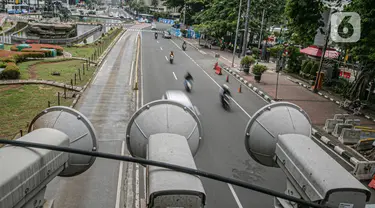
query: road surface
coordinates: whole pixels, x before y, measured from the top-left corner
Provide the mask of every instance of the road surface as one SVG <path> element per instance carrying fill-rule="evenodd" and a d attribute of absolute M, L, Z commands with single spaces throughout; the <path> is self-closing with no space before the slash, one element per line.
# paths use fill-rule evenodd
<path fill-rule="evenodd" d="M 215 60 L 212 54 L 197 50 L 189 46 L 186 52 L 181 50 L 182 41 L 177 38 L 171 40 L 160 38 L 156 40 L 151 32 L 142 32 L 142 58 L 143 86 L 142 91 L 144 103 L 159 99 L 166 90 L 184 90 L 183 82 L 185 73 L 189 71 L 194 78 L 193 92 L 188 94 L 193 104 L 197 106 L 199 110 L 204 131 L 204 137 L 202 145 L 195 159 L 198 168 L 207 171 L 238 179 L 278 191 L 284 192 L 286 183 L 284 173 L 279 169 L 261 166 L 251 159 L 244 147 L 244 133 L 246 125 L 252 115 L 259 109 L 268 103 L 251 91 L 242 86 L 242 93 L 237 93 L 240 83 L 231 76 L 229 84 L 236 103 L 232 103 L 233 112 L 225 112 L 222 108 L 219 101 L 219 85 L 226 83 L 226 74 L 220 76 L 215 74 L 213 68 Z M 203 178 L 203 184 L 206 190 L 208 207 L 273 207 L 273 198 L 265 195 Z M 325 146 L 314 137 L 315 142 L 348 171 L 352 171 L 353 167 L 333 151 Z M 175 57 L 173 66 L 168 61 L 169 51 L 174 51 Z M 157 29 L 166 29 L 166 25 L 158 24 Z"/>
<path fill-rule="evenodd" d="M 124 140 L 127 123 L 135 108 L 133 100 L 133 92 L 131 86 L 129 85 L 132 62 L 134 57 L 135 41 L 137 36 L 137 32 L 126 32 L 119 40 L 110 52 L 92 83 L 79 101 L 76 108 L 86 116 L 91 121 L 95 128 L 98 138 L 99 151 L 114 154 L 128 153 Z M 48 185 L 46 195 L 47 199 L 55 199 L 55 207 L 60 208 L 66 207 L 73 208 L 84 208 L 125 207 L 133 207 L 136 198 L 126 196 L 136 196 L 133 179 L 137 172 L 137 165 L 124 163 L 120 165 L 120 161 L 109 160 L 97 158 L 92 167 L 84 173 L 78 176 L 70 178 L 62 178 L 58 177 Z M 138 171 L 139 178 L 143 178 L 142 173 Z M 130 186 L 123 185 L 129 183 Z"/>

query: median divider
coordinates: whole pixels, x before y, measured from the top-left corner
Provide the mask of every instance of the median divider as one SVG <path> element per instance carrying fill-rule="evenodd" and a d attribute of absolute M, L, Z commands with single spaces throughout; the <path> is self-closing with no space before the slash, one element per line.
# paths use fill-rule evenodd
<path fill-rule="evenodd" d="M 138 90 L 138 73 L 139 69 L 138 64 L 139 66 L 139 59 L 140 47 L 141 37 L 140 39 L 140 34 L 138 34 L 137 37 L 137 47 L 136 52 L 135 69 L 135 80 L 133 90 Z"/>
<path fill-rule="evenodd" d="M 119 33 L 109 46 L 107 48 L 98 59 L 98 60 L 95 71 L 92 76 L 88 81 L 86 85 L 84 85 L 84 86 L 80 92 L 73 101 L 72 105 L 69 107 L 73 108 L 75 107 L 77 103 L 81 96 L 79 95 L 82 94 L 91 83 L 92 82 L 92 78 L 95 77 L 98 72 L 99 69 L 101 68 L 104 61 L 107 56 L 112 49 L 114 45 L 118 42 L 120 38 L 127 30 L 125 29 L 123 29 L 123 31 Z"/>

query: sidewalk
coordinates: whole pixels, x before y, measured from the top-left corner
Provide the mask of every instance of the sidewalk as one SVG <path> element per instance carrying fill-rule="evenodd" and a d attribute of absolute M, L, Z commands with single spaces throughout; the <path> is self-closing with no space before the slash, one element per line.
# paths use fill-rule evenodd
<path fill-rule="evenodd" d="M 297 83 L 300 82 L 280 72 L 279 78 L 277 98 L 283 101 L 294 103 L 306 111 L 310 117 L 313 125 L 321 128 L 324 126 L 326 119 L 333 118 L 335 114 L 347 114 L 348 112 L 343 109 L 339 108 L 338 104 L 332 99 L 321 94 L 316 94 L 309 90 L 307 85 Z M 240 64 L 240 59 L 236 56 L 234 61 L 235 65 L 233 69 L 231 66 L 232 60 L 232 53 L 224 51 L 207 49 L 200 47 L 197 40 L 184 38 L 187 42 L 201 52 L 212 56 L 216 53 L 220 54 L 219 63 L 225 65 L 245 80 L 273 99 L 276 99 L 276 87 L 277 73 L 274 71 L 276 67 L 276 63 L 259 63 L 265 65 L 270 69 L 262 75 L 260 83 L 256 83 L 251 73 L 247 75 L 237 69 Z M 374 119 L 367 119 L 362 116 L 354 116 L 352 117 L 360 119 L 363 126 L 375 127 Z"/>

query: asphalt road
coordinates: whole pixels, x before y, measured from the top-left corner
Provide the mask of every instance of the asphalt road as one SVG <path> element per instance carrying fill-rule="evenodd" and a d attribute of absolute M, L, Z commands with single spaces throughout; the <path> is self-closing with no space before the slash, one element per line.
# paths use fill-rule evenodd
<path fill-rule="evenodd" d="M 193 92 L 189 96 L 193 104 L 197 106 L 201 114 L 201 120 L 204 130 L 204 138 L 199 151 L 195 158 L 198 168 L 207 171 L 238 179 L 275 190 L 284 191 L 285 187 L 285 177 L 281 170 L 262 166 L 253 161 L 247 153 L 244 147 L 244 131 L 250 116 L 267 103 L 252 92 L 244 90 L 241 94 L 236 93 L 236 83 L 229 83 L 233 93 L 233 98 L 241 105 L 243 109 L 233 103 L 231 112 L 224 111 L 220 104 L 218 84 L 226 82 L 223 76 L 214 75 L 211 69 L 214 61 L 203 57 L 199 52 L 189 47 L 185 54 L 172 40 L 159 38 L 155 40 L 152 33 L 144 32 L 142 36 L 142 51 L 143 91 L 144 103 L 159 99 L 166 90 L 184 90 L 183 81 L 185 73 L 189 71 L 194 78 Z M 203 178 L 203 184 L 206 190 L 208 207 L 273 207 L 273 198 L 262 194 Z M 172 66 L 167 60 L 168 54 L 172 49 L 175 54 L 175 61 Z M 201 61 L 210 62 L 211 68 L 206 68 L 197 63 Z M 209 70 L 207 75 L 200 66 Z"/>
<path fill-rule="evenodd" d="M 91 121 L 95 128 L 98 138 L 99 151 L 108 153 L 119 154 L 122 152 L 127 156 L 128 152 L 124 140 L 127 123 L 135 108 L 133 100 L 133 92 L 129 83 L 131 71 L 131 65 L 134 55 L 135 42 L 137 34 L 136 32 L 126 32 L 119 40 L 110 52 L 92 83 L 78 103 L 76 108 L 86 116 Z M 58 177 L 49 184 L 47 188 L 46 199 L 55 199 L 55 207 L 60 208 L 66 207 L 73 208 L 86 208 L 123 207 L 127 202 L 127 207 L 133 207 L 134 198 L 124 196 L 133 195 L 135 189 L 133 179 L 138 166 L 131 164 L 123 163 L 120 167 L 120 161 L 108 160 L 97 158 L 92 167 L 84 173 L 78 176 L 70 178 L 62 178 Z M 130 186 L 123 186 L 131 181 Z"/>

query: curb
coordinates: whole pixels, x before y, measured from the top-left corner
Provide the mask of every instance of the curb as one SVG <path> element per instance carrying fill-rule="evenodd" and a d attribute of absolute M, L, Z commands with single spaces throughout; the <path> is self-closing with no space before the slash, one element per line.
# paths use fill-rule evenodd
<path fill-rule="evenodd" d="M 340 105 L 340 101 L 333 99 L 335 98 L 330 97 L 327 95 L 320 92 L 318 92 L 318 96 L 319 94 L 320 96 L 325 98 L 326 99 L 331 101 L 338 105 Z M 287 79 L 303 87 L 312 92 L 311 88 L 305 84 L 299 81 L 293 79 L 289 77 L 287 77 Z M 375 122 L 375 118 L 374 118 L 370 116 L 365 114 L 361 114 L 361 116 L 362 116 L 368 120 L 370 120 L 374 122 Z"/>
<path fill-rule="evenodd" d="M 351 164 L 356 165 L 358 161 L 355 157 L 352 156 L 352 154 L 344 150 L 339 146 L 333 144 L 327 137 L 323 136 L 314 128 L 312 128 L 312 136 L 318 139 L 323 142 L 326 146 L 333 150 L 340 155 L 344 159 L 351 163 Z M 265 94 L 265 93 L 254 86 L 246 80 L 244 79 L 238 74 L 232 70 L 226 67 L 222 68 L 230 74 L 236 78 L 241 83 L 248 87 L 249 89 L 257 94 L 263 98 L 269 103 L 272 103 L 277 102 L 269 96 Z M 300 85 L 304 85 L 301 82 Z"/>
<path fill-rule="evenodd" d="M 122 31 L 108 47 L 104 52 L 98 59 L 99 60 L 97 63 L 95 71 L 92 76 L 84 86 L 81 90 L 77 96 L 73 101 L 72 106 L 71 104 L 70 108 L 74 108 L 78 101 L 81 96 L 79 95 L 81 94 L 85 91 L 88 86 L 89 84 L 90 86 L 93 77 L 95 77 L 95 76 L 101 67 L 104 59 L 108 56 L 109 52 L 112 50 L 113 46 L 117 43 L 120 38 L 127 30 L 126 29 Z"/>

